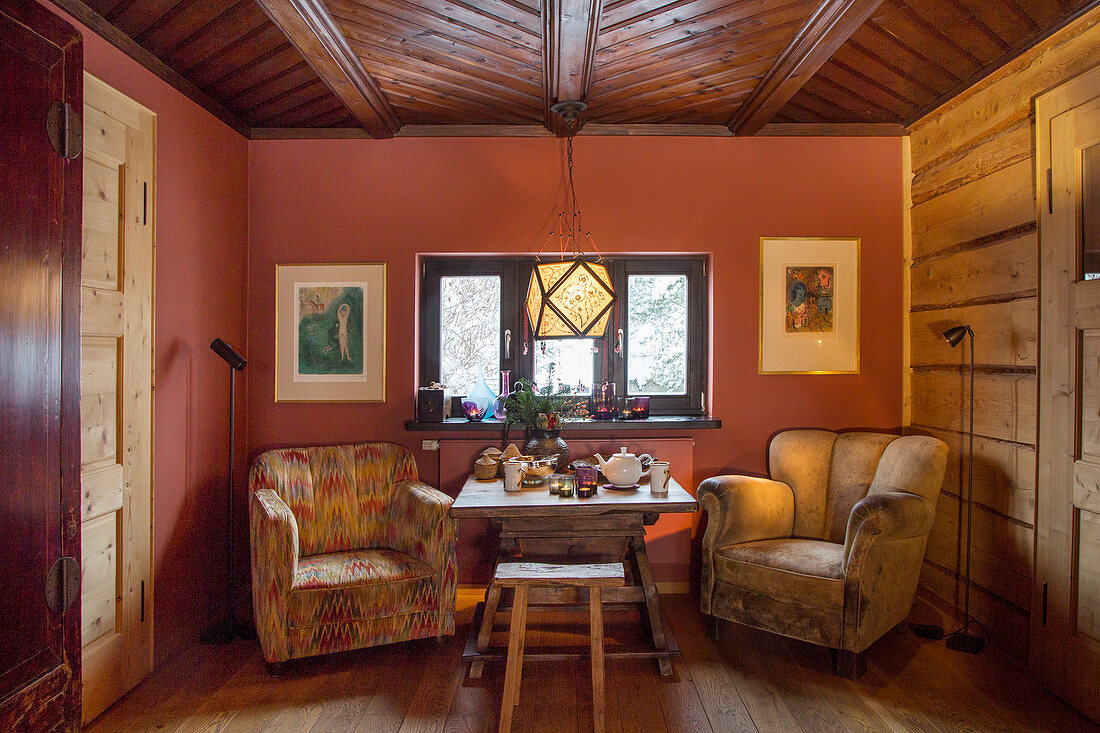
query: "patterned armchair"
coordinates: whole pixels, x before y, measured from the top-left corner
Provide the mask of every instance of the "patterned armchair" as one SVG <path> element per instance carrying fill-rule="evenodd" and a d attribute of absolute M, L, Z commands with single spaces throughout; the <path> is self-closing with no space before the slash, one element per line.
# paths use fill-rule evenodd
<path fill-rule="evenodd" d="M 267 662 L 276 663 L 290 659 L 453 633 L 456 589 L 455 522 L 448 516 L 452 498 L 418 481 L 415 461 L 406 449 L 386 442 L 351 445 L 271 450 L 259 456 L 251 469 L 249 501 L 253 603 L 258 635 Z"/>

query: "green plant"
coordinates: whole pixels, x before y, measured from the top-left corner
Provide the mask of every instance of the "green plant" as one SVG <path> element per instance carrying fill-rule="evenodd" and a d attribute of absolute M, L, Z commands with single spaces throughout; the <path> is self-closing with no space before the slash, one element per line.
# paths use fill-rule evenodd
<path fill-rule="evenodd" d="M 516 382 L 514 389 L 505 402 L 506 416 L 506 424 L 523 423 L 530 427 L 545 429 L 556 429 L 561 421 L 581 420 L 589 417 L 586 398 L 577 396 L 541 394 L 535 391 L 530 380 L 521 379 Z"/>

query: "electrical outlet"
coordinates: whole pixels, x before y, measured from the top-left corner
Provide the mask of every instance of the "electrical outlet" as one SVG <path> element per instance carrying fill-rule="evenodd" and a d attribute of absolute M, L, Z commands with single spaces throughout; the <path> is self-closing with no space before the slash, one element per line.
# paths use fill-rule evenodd
<path fill-rule="evenodd" d="M 429 439 L 427 440 L 422 440 L 422 450 L 429 451 L 435 451 L 439 450 L 439 440 L 434 440 Z"/>

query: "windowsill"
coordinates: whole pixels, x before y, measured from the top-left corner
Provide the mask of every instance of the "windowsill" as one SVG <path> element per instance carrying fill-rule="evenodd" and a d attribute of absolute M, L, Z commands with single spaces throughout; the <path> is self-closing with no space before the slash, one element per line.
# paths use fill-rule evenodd
<path fill-rule="evenodd" d="M 717 429 L 721 427 L 721 420 L 708 415 L 692 416 L 669 416 L 657 415 L 644 420 L 585 420 L 564 422 L 561 429 L 567 434 L 587 432 L 608 433 L 659 430 L 686 430 Z M 463 418 L 451 417 L 441 423 L 437 422 L 426 423 L 410 420 L 405 422 L 405 431 L 424 432 L 472 432 L 502 432 L 504 423 L 496 418 L 473 423 Z M 514 423 L 510 430 L 522 432 L 524 428 L 522 423 Z"/>

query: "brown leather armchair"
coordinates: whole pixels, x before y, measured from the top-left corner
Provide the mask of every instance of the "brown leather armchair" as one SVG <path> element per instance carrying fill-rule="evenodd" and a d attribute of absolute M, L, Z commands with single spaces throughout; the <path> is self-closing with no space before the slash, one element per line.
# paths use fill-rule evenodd
<path fill-rule="evenodd" d="M 769 462 L 772 479 L 728 475 L 707 479 L 699 486 L 698 497 L 709 518 L 703 541 L 701 609 L 710 619 L 731 621 L 837 649 L 837 672 L 858 677 L 866 667 L 861 652 L 907 616 L 913 601 L 949 450 L 943 442 L 927 436 L 898 436 L 864 432 L 836 433 L 820 430 L 793 430 L 778 434 L 770 443 Z"/>

